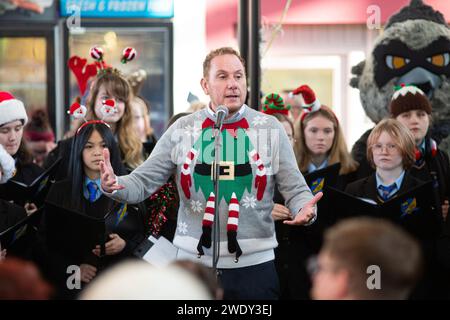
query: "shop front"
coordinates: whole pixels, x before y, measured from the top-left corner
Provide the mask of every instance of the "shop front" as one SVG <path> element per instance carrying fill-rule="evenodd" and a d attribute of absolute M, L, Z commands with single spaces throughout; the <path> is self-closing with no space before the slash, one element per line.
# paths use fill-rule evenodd
<path fill-rule="evenodd" d="M 161 0 L 66 0 L 58 1 L 34 1 L 35 6 L 21 7 L 8 3 L 0 5 L 0 91 L 11 91 L 16 97 L 24 101 L 29 115 L 39 109 L 45 111 L 59 140 L 69 128 L 69 120 L 66 111 L 76 96 L 81 96 L 84 103 L 89 93 L 89 82 L 85 92 L 81 93 L 76 79 L 73 73 L 68 67 L 69 58 L 75 56 L 86 59 L 88 64 L 94 62 L 89 53 L 90 47 L 99 46 L 104 50 L 104 59 L 107 64 L 120 70 L 125 76 L 138 81 L 138 93 L 150 103 L 152 125 L 157 136 L 161 135 L 167 122 L 173 111 L 172 98 L 173 35 L 172 31 L 173 1 Z M 137 52 L 137 58 L 126 64 L 121 63 L 122 50 L 127 47 L 134 47 Z"/>

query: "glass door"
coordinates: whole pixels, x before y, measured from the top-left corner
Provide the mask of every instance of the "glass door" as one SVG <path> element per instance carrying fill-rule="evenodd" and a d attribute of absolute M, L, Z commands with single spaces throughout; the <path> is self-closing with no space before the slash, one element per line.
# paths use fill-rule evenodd
<path fill-rule="evenodd" d="M 101 46 L 104 51 L 104 58 L 106 63 L 120 70 L 127 78 L 138 72 L 146 74 L 139 86 L 138 94 L 145 98 L 150 103 L 151 113 L 150 111 L 151 122 L 155 135 L 159 138 L 165 130 L 165 126 L 172 113 L 172 32 L 170 23 L 151 24 L 147 23 L 138 24 L 127 21 L 123 23 L 117 22 L 105 22 L 101 21 L 90 23 L 84 21 L 82 31 L 73 32 L 69 29 L 68 42 L 69 57 L 76 55 L 87 60 L 89 64 L 94 61 L 89 54 L 90 47 Z M 123 49 L 130 46 L 135 48 L 137 52 L 137 58 L 125 65 L 120 62 Z M 80 94 L 75 77 L 70 73 L 69 78 L 69 97 L 71 101 Z M 88 95 L 88 91 L 83 96 L 84 100 Z"/>
<path fill-rule="evenodd" d="M 38 110 L 43 110 L 49 119 L 54 130 L 55 128 L 55 114 L 54 65 L 53 58 L 54 54 L 53 31 L 4 31 L 0 30 L 0 91 L 9 91 L 18 99 L 24 102 L 29 117 Z"/>

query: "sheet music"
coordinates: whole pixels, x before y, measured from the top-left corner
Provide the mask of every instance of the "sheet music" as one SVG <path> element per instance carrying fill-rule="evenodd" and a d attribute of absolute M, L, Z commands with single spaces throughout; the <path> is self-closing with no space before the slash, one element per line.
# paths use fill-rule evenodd
<path fill-rule="evenodd" d="M 168 240 L 162 236 L 157 239 L 152 236 L 147 239 L 155 244 L 150 249 L 143 257 L 144 260 L 157 267 L 163 267 L 167 265 L 176 260 L 177 254 L 178 249 Z"/>
<path fill-rule="evenodd" d="M 357 198 L 370 204 L 377 205 L 377 202 L 371 199 L 362 197 L 357 197 Z"/>

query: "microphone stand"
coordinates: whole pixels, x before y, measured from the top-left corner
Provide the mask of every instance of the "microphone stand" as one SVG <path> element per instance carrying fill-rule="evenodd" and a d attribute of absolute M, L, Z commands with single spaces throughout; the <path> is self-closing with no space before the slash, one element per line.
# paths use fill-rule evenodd
<path fill-rule="evenodd" d="M 215 139 L 214 142 L 215 158 L 213 164 L 213 179 L 215 199 L 214 212 L 213 227 L 213 259 L 212 264 L 213 270 L 217 272 L 217 266 L 220 254 L 220 229 L 219 206 L 220 202 L 219 193 L 220 164 L 220 153 L 222 145 L 221 136 L 221 129 L 222 125 L 218 126 L 215 123 L 214 127 L 214 131 L 213 135 Z"/>

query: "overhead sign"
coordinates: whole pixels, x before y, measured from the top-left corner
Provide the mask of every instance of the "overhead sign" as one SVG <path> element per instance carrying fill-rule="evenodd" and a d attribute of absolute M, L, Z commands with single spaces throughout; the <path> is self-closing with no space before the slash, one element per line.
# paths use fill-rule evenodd
<path fill-rule="evenodd" d="M 174 14 L 174 7 L 173 0 L 61 0 L 60 7 L 60 13 L 63 17 L 68 16 L 79 15 L 82 19 L 83 17 L 90 18 L 96 17 L 99 18 L 172 18 Z"/>

